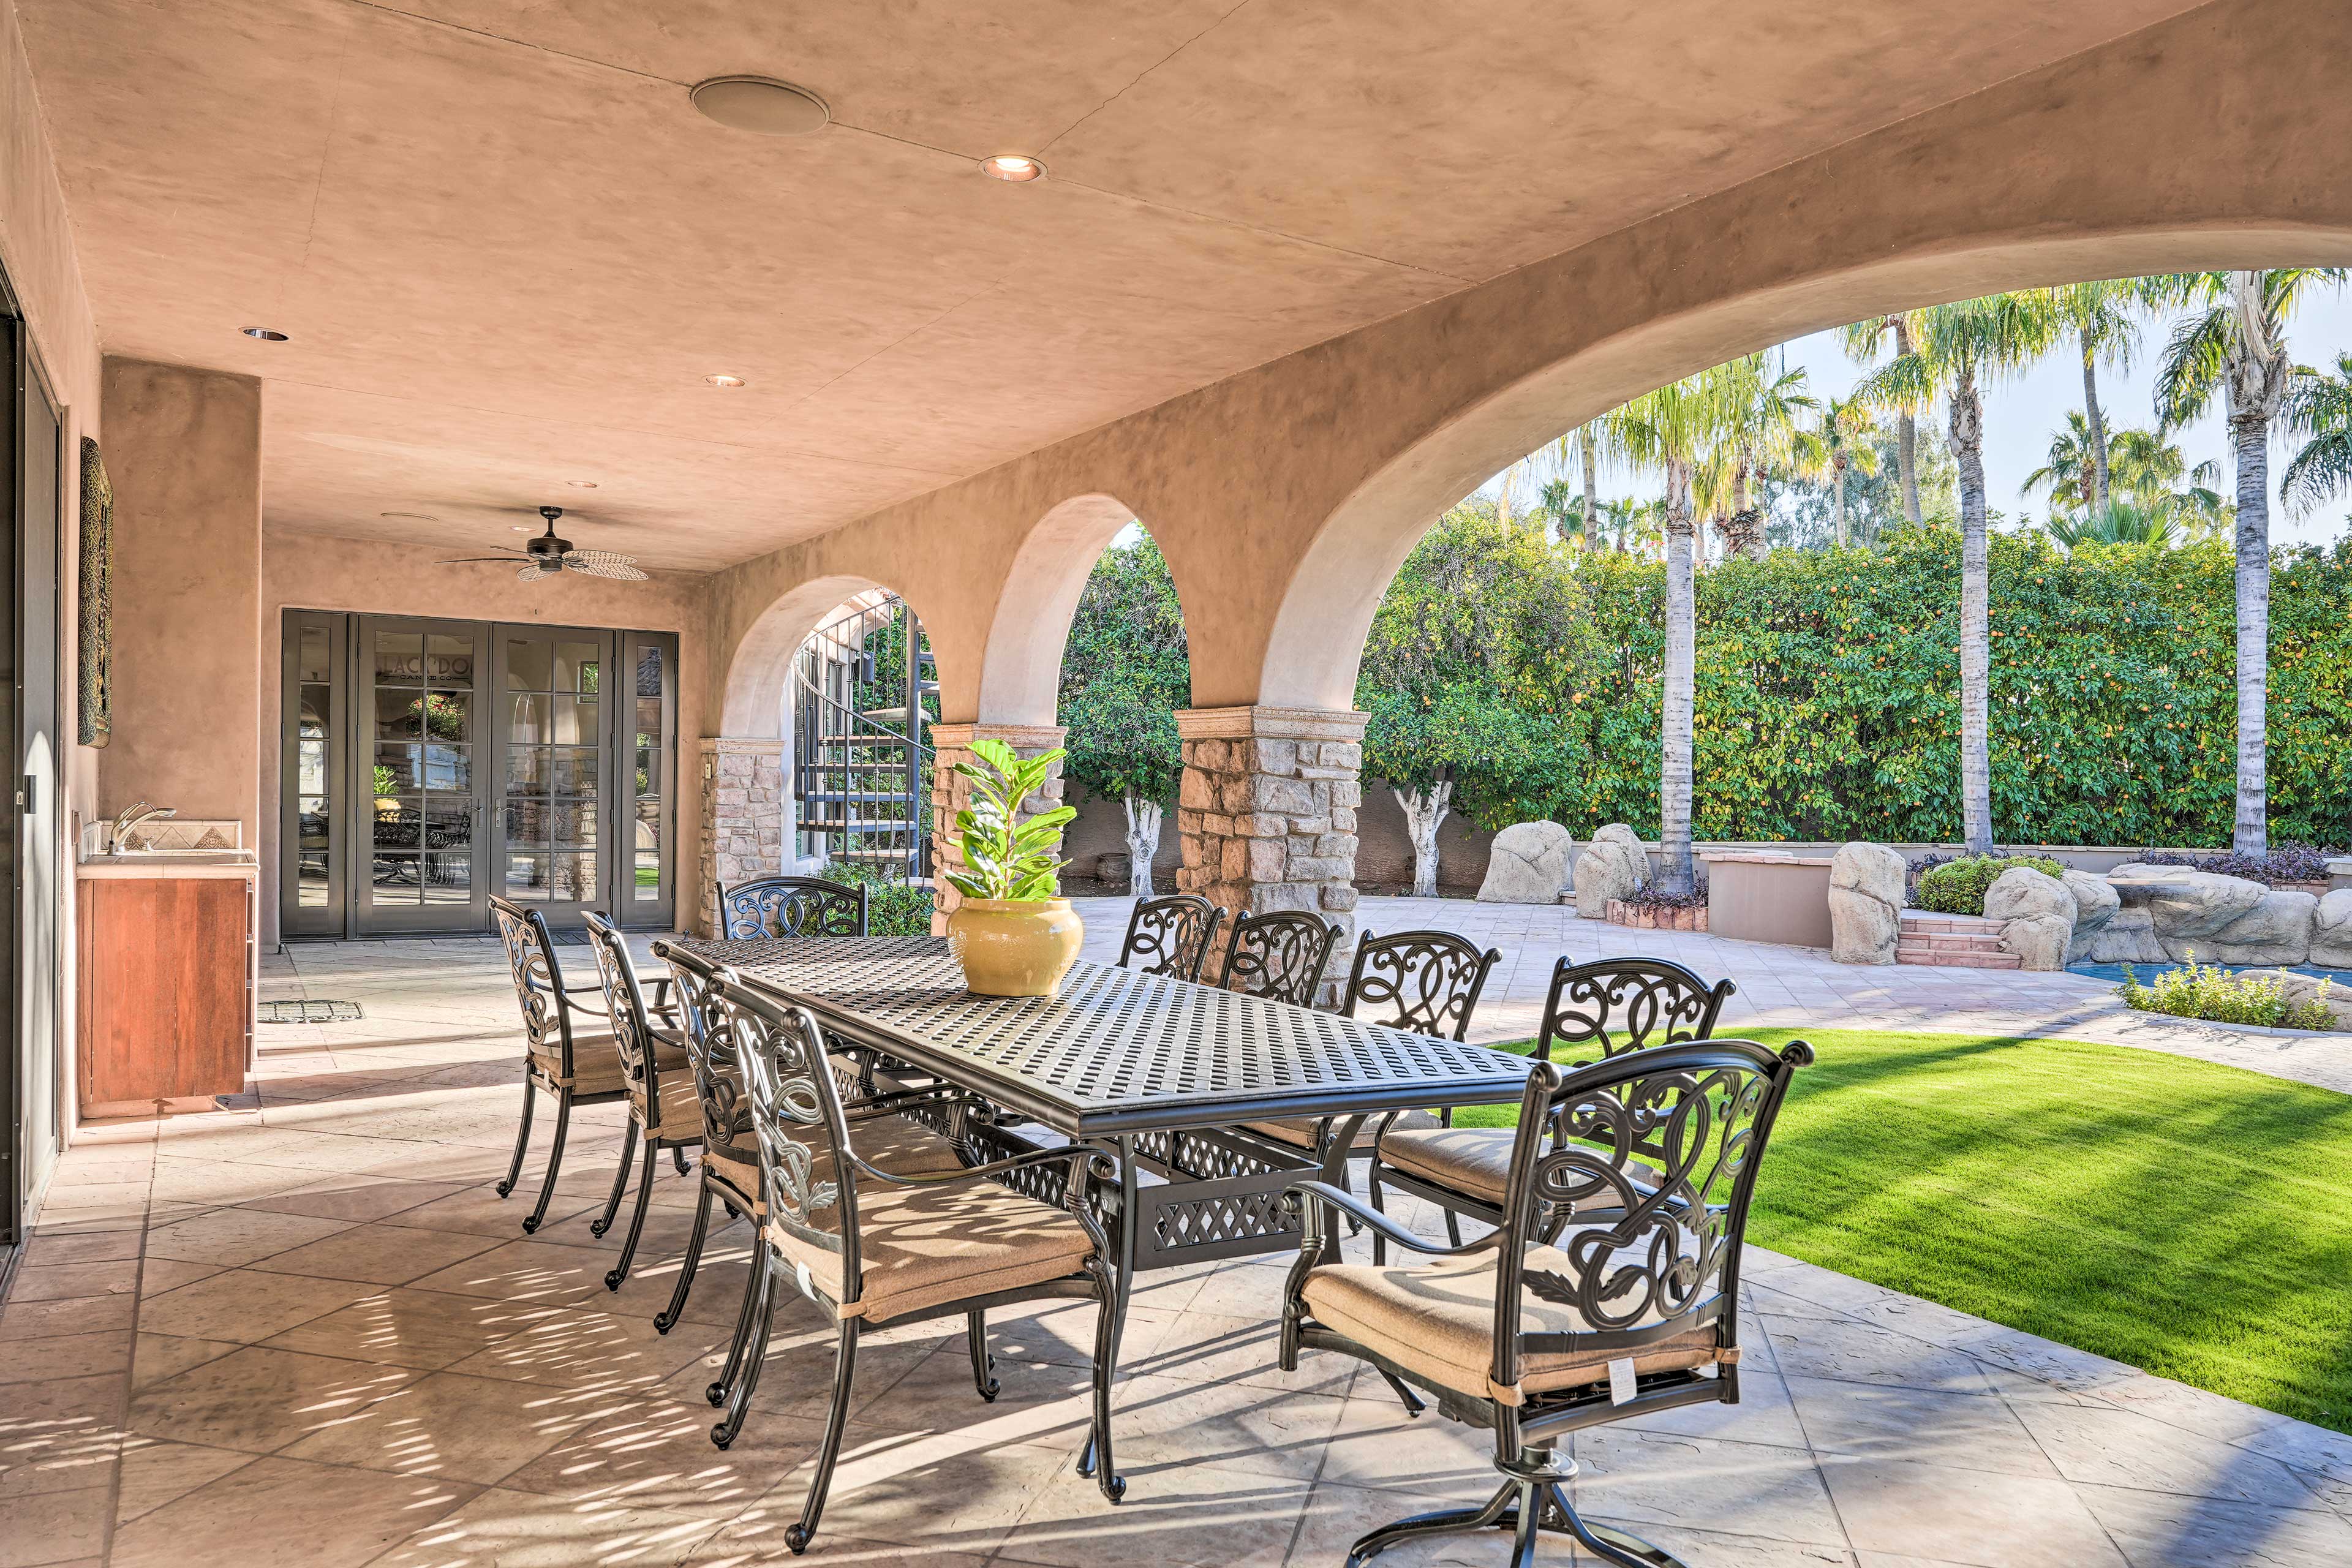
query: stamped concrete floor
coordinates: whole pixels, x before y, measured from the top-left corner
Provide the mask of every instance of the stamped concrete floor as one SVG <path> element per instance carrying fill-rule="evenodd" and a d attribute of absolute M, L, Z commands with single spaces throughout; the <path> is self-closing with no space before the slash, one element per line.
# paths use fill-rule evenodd
<path fill-rule="evenodd" d="M 786 1310 L 752 1420 L 732 1451 L 713 1449 L 701 1391 L 722 1348 L 745 1271 L 742 1227 L 720 1234 L 682 1324 L 664 1337 L 648 1323 L 673 1285 L 692 1185 L 664 1169 L 635 1277 L 616 1295 L 601 1283 L 616 1248 L 588 1235 L 617 1150 L 612 1112 L 583 1116 L 544 1229 L 520 1235 L 525 1196 L 496 1199 L 518 1104 L 514 1001 L 490 943 L 415 942 L 311 947 L 270 963 L 268 994 L 360 1000 L 362 1023 L 268 1027 L 257 1090 L 215 1114 L 89 1127 L 63 1163 L 0 1319 L 0 1567 L 109 1563 L 122 1568 L 412 1568 L 783 1563 L 824 1402 L 831 1352 L 813 1312 Z M 1710 1568 L 1753 1565 L 2206 1568 L 2352 1563 L 2352 1441 L 1782 1258 L 1751 1253 L 1741 1404 L 1630 1423 L 1577 1438 L 1579 1505 Z M 1285 1375 L 1272 1364 L 1279 1266 L 1253 1261 L 1150 1276 L 1133 1310 L 1117 1422 L 1129 1500 L 1114 1510 L 1071 1467 L 1084 1432 L 1088 1307 L 1005 1313 L 992 1327 L 1003 1396 L 978 1402 L 960 1339 L 932 1326 L 883 1332 L 862 1357 L 848 1447 L 813 1562 L 931 1564 L 1339 1564 L 1355 1536 L 1397 1516 L 1485 1493 L 1492 1478 L 1476 1433 L 1402 1415 L 1383 1384 L 1328 1356 Z M 1502 1563 L 1499 1538 L 1391 1556 L 1401 1564 Z M 1577 1560 L 1549 1539 L 1545 1562 Z"/>

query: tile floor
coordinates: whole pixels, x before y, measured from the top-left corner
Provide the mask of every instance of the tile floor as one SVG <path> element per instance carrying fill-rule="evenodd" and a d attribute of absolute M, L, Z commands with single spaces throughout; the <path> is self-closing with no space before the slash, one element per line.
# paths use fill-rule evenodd
<path fill-rule="evenodd" d="M 256 1090 L 216 1114 L 90 1127 L 62 1165 L 0 1319 L 0 1568 L 69 1563 L 174 1568 L 782 1563 L 824 1404 L 830 1345 L 812 1312 L 784 1313 L 754 1417 L 733 1450 L 713 1449 L 701 1390 L 722 1350 L 745 1267 L 741 1227 L 721 1234 L 681 1325 L 664 1337 L 649 1326 L 672 1285 L 692 1186 L 664 1171 L 635 1277 L 616 1295 L 601 1284 L 614 1249 L 587 1234 L 617 1146 L 610 1110 L 584 1116 L 543 1230 L 520 1235 L 523 1198 L 496 1199 L 518 1101 L 512 994 L 487 942 L 312 946 L 270 963 L 267 994 L 362 1000 L 362 1023 L 269 1027 Z M 1654 1539 L 1698 1568 L 1762 1565 L 2204 1568 L 2352 1563 L 2352 1440 L 1790 1260 L 1751 1253 L 1743 1403 L 1632 1423 L 1578 1438 L 1580 1506 Z M 1118 1421 L 1129 1500 L 1113 1510 L 1071 1467 L 1084 1433 L 1088 1308 L 1005 1313 L 993 1331 L 1003 1395 L 978 1403 L 959 1337 L 928 1326 L 882 1333 L 862 1359 L 849 1444 L 813 1561 L 920 1564 L 1338 1564 L 1355 1536 L 1392 1518 L 1489 1489 L 1486 1451 L 1473 1432 L 1402 1415 L 1381 1384 L 1327 1357 L 1281 1373 L 1269 1347 L 1279 1268 L 1256 1261 L 1150 1276 L 1133 1310 Z M 1748 1005 L 1874 1020 L 1874 1007 L 1972 1027 L 1979 1007 L 2053 1018 L 2088 988 L 1976 997 L 1935 1014 L 1916 973 L 1876 972 L 1849 988 L 1773 949 L 1737 956 Z M 1604 941 L 1601 931 L 1450 903 L 1438 911 L 1518 946 L 1502 999 L 1520 1006 L 1560 944 Z M 1391 1555 L 1401 1564 L 1501 1563 L 1500 1540 Z M 1374 929 L 1425 922 L 1426 907 L 1368 900 Z M 1108 907 L 1088 911 L 1097 941 L 1118 925 Z"/>

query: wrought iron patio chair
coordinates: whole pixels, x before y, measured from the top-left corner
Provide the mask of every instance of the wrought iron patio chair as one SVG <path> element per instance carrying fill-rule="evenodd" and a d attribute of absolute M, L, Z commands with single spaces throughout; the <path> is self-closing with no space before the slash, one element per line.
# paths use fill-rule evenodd
<path fill-rule="evenodd" d="M 790 1279 L 837 1325 L 836 1369 L 824 1436 L 801 1517 L 784 1534 L 792 1552 L 804 1552 L 820 1523 L 850 1405 L 860 1336 L 868 1326 L 962 1314 L 966 1320 L 976 1384 L 988 1390 L 983 1315 L 988 1307 L 1031 1300 L 1090 1299 L 1097 1303 L 1092 1423 L 1098 1485 L 1114 1503 L 1126 1489 L 1112 1465 L 1108 1397 L 1114 1356 L 1114 1268 L 1109 1242 L 1089 1211 L 1087 1182 L 1115 1179 L 1108 1157 L 1084 1147 L 1034 1152 L 949 1174 L 898 1174 L 865 1159 L 814 1016 L 722 971 L 712 989 L 742 1058 L 769 1213 L 760 1234 L 769 1269 Z M 719 1447 L 731 1442 L 758 1384 L 773 1306 L 773 1289 L 764 1288 L 726 1416 L 712 1431 Z"/>
<path fill-rule="evenodd" d="M 1480 950 L 1465 938 L 1441 931 L 1412 931 L 1380 938 L 1368 931 L 1361 935 L 1339 1011 L 1349 1016 L 1412 1032 L 1462 1040 L 1490 972 L 1502 956 L 1497 949 Z M 1297 1119 L 1249 1123 L 1248 1131 L 1297 1149 L 1320 1152 L 1329 1121 Z M 1356 1148 L 1368 1156 L 1374 1143 L 1370 1129 L 1360 1139 Z"/>
<path fill-rule="evenodd" d="M 679 1174 L 686 1174 L 685 1151 L 703 1146 L 703 1126 L 690 1058 L 681 1033 L 654 1027 L 626 942 L 608 919 L 591 911 L 584 916 L 585 931 L 596 963 L 613 1041 L 627 1082 L 630 1111 L 614 1184 L 602 1217 L 591 1225 L 592 1234 L 601 1237 L 609 1231 L 626 1187 L 634 1152 L 642 1138 L 643 1154 L 631 1220 L 618 1260 L 604 1279 L 608 1290 L 617 1291 L 627 1279 L 643 1230 L 659 1152 L 668 1148 Z"/>
<path fill-rule="evenodd" d="M 1532 1568 L 1538 1531 L 1566 1532 L 1600 1560 L 1627 1568 L 1679 1568 L 1675 1558 L 1621 1531 L 1583 1521 L 1561 1487 L 1577 1469 L 1558 1449 L 1577 1430 L 1696 1404 L 1738 1402 L 1738 1292 L 1747 1214 L 1772 1125 L 1793 1073 L 1813 1058 L 1802 1041 L 1774 1050 L 1745 1040 L 1710 1039 L 1619 1054 L 1566 1074 L 1548 1061 L 1532 1067 L 1512 1142 L 1500 1228 L 1471 1244 L 1441 1248 L 1328 1184 L 1302 1181 L 1291 1193 L 1305 1230 L 1301 1251 L 1286 1281 L 1279 1354 L 1282 1369 L 1296 1371 L 1302 1348 L 1347 1354 L 1429 1393 L 1445 1417 L 1492 1430 L 1501 1487 L 1483 1507 L 1416 1515 L 1370 1532 L 1353 1544 L 1349 1568 L 1403 1542 L 1496 1529 L 1513 1533 L 1515 1568 Z M 1350 1215 L 1426 1262 L 1412 1266 L 1345 1265 L 1328 1245 L 1340 1215 Z"/>
<path fill-rule="evenodd" d="M 1277 910 L 1260 914 L 1239 914 L 1234 918 L 1217 984 L 1222 988 L 1311 1008 L 1341 928 L 1313 914 L 1296 910 Z"/>
<path fill-rule="evenodd" d="M 520 1179 L 540 1094 L 551 1095 L 557 1101 L 556 1121 L 545 1175 L 536 1205 L 521 1225 L 527 1235 L 540 1229 L 553 1193 L 563 1157 L 572 1108 L 617 1102 L 628 1099 L 631 1089 L 596 984 L 566 984 L 544 914 L 493 895 L 488 900 L 509 962 L 521 1013 L 526 1040 L 524 1102 L 510 1170 L 494 1190 L 501 1199 L 509 1195 Z M 657 1047 L 667 1061 L 684 1067 L 683 1048 L 665 1044 Z"/>
<path fill-rule="evenodd" d="M 713 990 L 719 969 L 700 956 L 663 941 L 654 950 L 672 969 L 687 1021 L 686 1044 L 702 1113 L 704 1142 L 697 1213 L 670 1303 L 654 1324 L 665 1335 L 682 1318 L 707 1241 L 714 1203 L 731 1219 L 749 1218 L 756 1230 L 768 1215 L 751 1110 L 735 1038 Z M 967 1164 L 951 1142 L 910 1121 L 874 1121 L 863 1153 L 886 1168 L 904 1173 L 952 1173 Z M 752 1261 L 727 1361 L 720 1374 L 704 1392 L 713 1406 L 723 1404 L 740 1369 L 755 1304 L 768 1279 L 764 1249 L 754 1237 Z M 891 1091 L 886 1098 L 861 1100 L 850 1108 L 862 1116 L 877 1110 L 902 1111 L 949 1094 L 943 1088 Z"/>
<path fill-rule="evenodd" d="M 1120 966 L 1139 968 L 1143 973 L 1197 982 L 1226 911 L 1197 894 L 1174 894 L 1139 900 L 1133 908 L 1118 962 Z"/>
<path fill-rule="evenodd" d="M 867 890 L 863 885 L 843 884 L 822 879 L 770 874 L 732 885 L 719 883 L 718 891 L 723 937 L 735 940 L 776 936 L 866 936 L 868 932 Z"/>
<path fill-rule="evenodd" d="M 1556 963 L 1532 1055 L 1575 1067 L 1639 1050 L 1709 1037 L 1736 984 L 1727 979 L 1711 985 L 1691 970 L 1667 960 L 1639 958 L 1574 963 L 1564 956 Z M 1382 1120 L 1375 1132 L 1366 1190 L 1375 1206 L 1381 1205 L 1384 1188 L 1397 1187 L 1443 1209 L 1450 1240 L 1460 1246 L 1460 1217 L 1465 1214 L 1492 1226 L 1500 1222 L 1513 1136 L 1508 1129 L 1454 1128 L 1450 1110 L 1438 1128 L 1398 1128 L 1394 1116 Z M 1375 1237 L 1374 1260 L 1384 1260 L 1384 1244 Z"/>

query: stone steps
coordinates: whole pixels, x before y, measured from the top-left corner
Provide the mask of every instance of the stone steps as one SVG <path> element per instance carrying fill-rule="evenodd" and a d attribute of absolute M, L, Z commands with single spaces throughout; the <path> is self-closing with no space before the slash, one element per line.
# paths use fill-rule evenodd
<path fill-rule="evenodd" d="M 2000 970 L 2021 970 L 2021 958 L 2000 948 L 2000 921 L 1990 919 L 1905 910 L 1899 919 L 1896 962 L 1906 964 Z"/>

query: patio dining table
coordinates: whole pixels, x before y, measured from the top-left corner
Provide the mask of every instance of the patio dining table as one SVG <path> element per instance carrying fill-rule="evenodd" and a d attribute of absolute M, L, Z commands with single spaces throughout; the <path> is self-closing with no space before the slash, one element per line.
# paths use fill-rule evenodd
<path fill-rule="evenodd" d="M 1104 1205 L 1118 1248 L 1120 1317 L 1139 1270 L 1293 1248 L 1298 1230 L 1281 1198 L 1302 1173 L 1339 1183 L 1364 1118 L 1391 1111 L 1517 1101 L 1528 1081 L 1525 1058 L 1114 965 L 1078 961 L 1055 997 L 1000 998 L 971 994 L 943 937 L 679 940 L 674 944 L 808 1007 L 831 1035 L 909 1063 L 998 1109 L 992 1123 L 957 1129 L 984 1159 L 1024 1149 L 1023 1121 L 1106 1149 L 1118 1163 L 1118 1192 Z M 1314 1120 L 1328 1129 L 1312 1156 L 1232 1131 L 1252 1121 Z"/>

